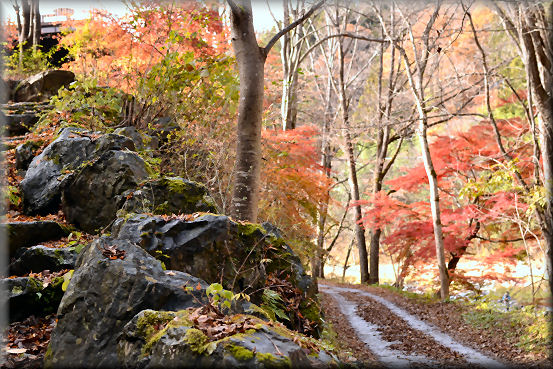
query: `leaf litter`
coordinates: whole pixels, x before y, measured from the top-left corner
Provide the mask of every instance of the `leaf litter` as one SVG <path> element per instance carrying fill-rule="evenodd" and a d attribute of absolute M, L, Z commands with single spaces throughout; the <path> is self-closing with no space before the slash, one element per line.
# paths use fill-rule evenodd
<path fill-rule="evenodd" d="M 54 314 L 44 317 L 39 317 L 31 316 L 21 322 L 11 323 L 5 332 L 2 351 L 6 353 L 5 362 L 0 365 L 1 369 L 24 368 L 41 368 L 43 360 L 50 338 L 51 332 L 57 322 Z"/>

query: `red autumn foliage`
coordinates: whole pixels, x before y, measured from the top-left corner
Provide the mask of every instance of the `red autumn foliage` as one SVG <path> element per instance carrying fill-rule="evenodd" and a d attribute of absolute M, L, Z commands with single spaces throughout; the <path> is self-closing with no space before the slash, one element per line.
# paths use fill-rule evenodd
<path fill-rule="evenodd" d="M 462 256 L 473 242 L 486 243 L 481 239 L 476 241 L 473 232 L 477 231 L 493 238 L 506 240 L 520 238 L 519 228 L 514 220 L 524 216 L 529 206 L 516 179 L 515 170 L 530 184 L 533 175 L 532 146 L 528 139 L 528 123 L 517 117 L 498 120 L 498 129 L 513 161 L 506 160 L 499 150 L 492 124 L 485 120 L 472 125 L 468 130 L 448 135 L 436 135 L 431 138 L 430 148 L 441 192 L 440 200 L 446 261 Z M 360 203 L 366 206 L 363 222 L 367 227 L 384 229 L 386 235 L 382 240 L 386 252 L 394 255 L 396 260 L 403 263 L 402 276 L 408 275 L 411 266 L 427 264 L 435 259 L 434 237 L 430 207 L 428 201 L 416 202 L 408 201 L 413 195 L 427 188 L 427 177 L 423 164 L 419 164 L 411 168 L 404 168 L 404 174 L 386 182 L 386 186 L 398 192 L 388 195 L 383 191 Z M 524 246 L 502 242 L 487 245 L 492 251 L 488 257 L 481 259 L 482 263 L 512 262 L 524 255 Z M 507 277 L 493 274 L 486 277 L 500 278 Z M 475 229 L 477 221 L 482 228 Z"/>
<path fill-rule="evenodd" d="M 325 200 L 331 181 L 323 172 L 318 162 L 319 154 L 316 142 L 318 131 L 317 127 L 305 125 L 293 130 L 266 130 L 262 131 L 263 145 L 263 158 L 262 181 L 260 205 L 260 217 L 281 226 L 290 238 L 308 239 L 314 235 L 314 226 L 316 225 L 318 205 Z"/>

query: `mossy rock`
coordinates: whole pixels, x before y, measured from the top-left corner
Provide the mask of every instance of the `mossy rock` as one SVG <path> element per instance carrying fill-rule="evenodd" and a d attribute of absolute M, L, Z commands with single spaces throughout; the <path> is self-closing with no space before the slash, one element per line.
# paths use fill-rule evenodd
<path fill-rule="evenodd" d="M 197 212 L 216 212 L 216 207 L 214 202 L 208 194 L 207 188 L 201 184 L 183 179 L 179 177 L 164 177 L 156 179 L 150 179 L 143 182 L 139 185 L 137 189 L 129 190 L 122 194 L 120 198 L 125 199 L 121 209 L 124 213 L 151 213 L 160 215 L 163 214 L 189 214 Z"/>
<path fill-rule="evenodd" d="M 52 272 L 58 271 L 64 269 L 73 269 L 77 258 L 77 252 L 74 247 L 54 248 L 39 245 L 24 249 L 19 250 L 23 250 L 16 260 L 12 262 L 9 266 L 10 275 L 20 275 L 34 271 L 49 270 Z"/>
<path fill-rule="evenodd" d="M 114 237 L 128 240 L 143 248 L 155 257 L 159 257 L 168 269 L 182 271 L 201 278 L 209 283 L 220 282 L 226 290 L 249 294 L 253 303 L 260 305 L 262 301 L 263 290 L 268 287 L 266 283 L 269 273 L 291 282 L 292 288 L 298 288 L 297 294 L 300 300 L 307 300 L 300 307 L 301 315 L 307 314 L 314 323 L 311 334 L 318 336 L 318 327 L 322 326 L 321 316 L 311 307 L 317 304 L 316 291 L 314 284 L 306 273 L 299 259 L 285 241 L 274 232 L 270 232 L 262 225 L 244 222 L 237 222 L 224 215 L 202 214 L 188 220 L 181 218 L 168 219 L 144 214 L 137 214 L 118 219 L 111 230 Z M 303 327 L 296 311 L 288 311 L 288 320 L 283 320 L 290 328 Z"/>
<path fill-rule="evenodd" d="M 39 148 L 44 144 L 44 140 L 29 140 L 17 146 L 15 152 L 15 157 L 16 161 L 15 165 L 17 169 L 26 170 L 34 157 Z"/>
<path fill-rule="evenodd" d="M 270 324 L 256 317 L 239 314 L 231 316 L 231 322 L 247 318 L 255 327 L 242 333 L 238 333 L 216 340 L 211 340 L 200 329 L 196 328 L 188 318 L 189 311 L 183 310 L 175 312 L 159 312 L 151 310 L 145 310 L 136 315 L 125 327 L 118 343 L 118 357 L 123 367 L 134 367 L 155 368 L 159 367 L 220 368 L 287 368 L 300 366 L 335 367 L 338 362 L 314 340 L 292 331 L 279 324 Z"/>
<path fill-rule="evenodd" d="M 62 289 L 63 277 L 54 278 L 45 288 L 41 281 L 35 278 L 29 277 L 17 277 L 19 278 L 5 279 L 2 280 L 3 290 L 7 291 L 7 299 L 9 307 L 9 314 L 10 322 L 21 321 L 31 315 L 40 316 L 45 316 L 56 312 L 64 293 Z"/>

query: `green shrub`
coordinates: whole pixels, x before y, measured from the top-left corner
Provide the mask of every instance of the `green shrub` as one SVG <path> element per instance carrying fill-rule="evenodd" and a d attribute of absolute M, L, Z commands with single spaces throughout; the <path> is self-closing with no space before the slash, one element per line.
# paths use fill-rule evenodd
<path fill-rule="evenodd" d="M 35 74 L 49 69 L 53 67 L 49 61 L 56 49 L 54 48 L 44 53 L 39 45 L 36 49 L 27 49 L 23 50 L 23 54 L 22 63 L 20 63 L 20 51 L 18 47 L 14 48 L 11 55 L 3 54 L 4 69 L 3 74 L 5 78 L 23 79 Z M 4 42 L 4 49 L 6 49 L 6 45 Z"/>

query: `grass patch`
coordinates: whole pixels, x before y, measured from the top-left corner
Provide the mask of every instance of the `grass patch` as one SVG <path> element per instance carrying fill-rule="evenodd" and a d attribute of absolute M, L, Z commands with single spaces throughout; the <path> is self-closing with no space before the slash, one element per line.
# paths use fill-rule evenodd
<path fill-rule="evenodd" d="M 469 324 L 482 329 L 493 329 L 497 331 L 501 331 L 507 337 L 514 340 L 517 346 L 528 352 L 540 354 L 546 354 L 550 343 L 550 333 L 551 315 L 546 313 L 545 309 L 537 309 L 534 305 L 529 305 L 522 308 L 517 308 L 507 311 L 502 311 L 502 305 L 497 303 L 493 297 L 485 297 L 476 302 L 467 302 L 463 303 L 470 308 L 462 314 L 464 321 Z"/>

